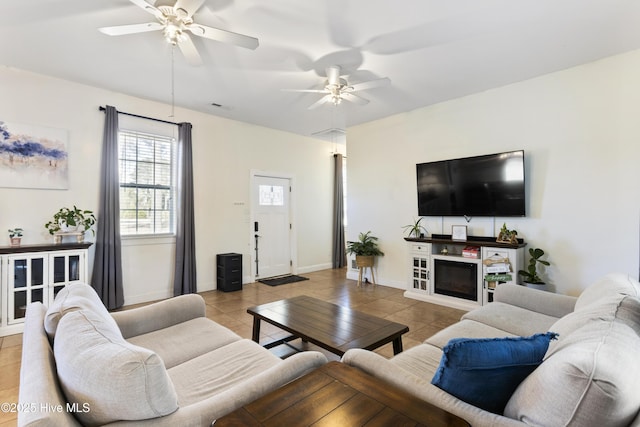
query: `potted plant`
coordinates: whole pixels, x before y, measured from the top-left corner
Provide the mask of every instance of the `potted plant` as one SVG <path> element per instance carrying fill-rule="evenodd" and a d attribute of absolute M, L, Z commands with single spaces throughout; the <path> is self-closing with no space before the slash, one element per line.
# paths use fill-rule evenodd
<path fill-rule="evenodd" d="M 13 228 L 15 229 L 10 229 L 8 230 L 11 243 L 11 246 L 15 247 L 20 246 L 23 229 L 21 228 Z"/>
<path fill-rule="evenodd" d="M 541 248 L 529 248 L 530 260 L 527 270 L 519 270 L 518 274 L 523 277 L 525 285 L 529 287 L 542 290 L 546 290 L 547 286 L 544 280 L 539 275 L 537 269 L 537 264 L 541 264 L 545 266 L 549 266 L 550 262 L 540 259 L 545 253 Z"/>
<path fill-rule="evenodd" d="M 359 267 L 369 267 L 373 266 L 374 258 L 376 256 L 383 256 L 384 254 L 379 248 L 377 242 L 378 238 L 371 235 L 371 231 L 364 233 L 359 233 L 358 241 L 352 242 L 348 242 L 347 249 L 347 254 L 354 254 L 356 257 L 356 265 Z"/>
<path fill-rule="evenodd" d="M 498 242 L 517 244 L 517 234 L 518 234 L 516 230 L 509 230 L 506 225 L 506 223 L 503 223 L 503 225 L 496 240 Z"/>
<path fill-rule="evenodd" d="M 415 219 L 413 224 L 406 225 L 402 227 L 406 231 L 408 231 L 408 237 L 413 237 L 417 238 L 424 237 L 427 233 L 426 228 L 420 224 L 423 217 L 421 217 L 416 220 Z"/>
<path fill-rule="evenodd" d="M 50 234 L 55 236 L 61 233 L 81 231 L 78 241 L 82 241 L 83 239 L 84 232 L 88 230 L 96 223 L 96 219 L 92 211 L 78 209 L 74 204 L 73 209 L 67 208 L 62 208 L 53 216 L 53 220 L 46 223 L 45 226 Z M 92 230 L 94 234 L 96 233 Z"/>

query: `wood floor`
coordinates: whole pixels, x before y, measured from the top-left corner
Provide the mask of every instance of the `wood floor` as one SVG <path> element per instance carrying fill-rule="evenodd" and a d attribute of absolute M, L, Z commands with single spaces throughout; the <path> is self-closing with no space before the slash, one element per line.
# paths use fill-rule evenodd
<path fill-rule="evenodd" d="M 259 283 L 244 285 L 243 290 L 229 293 L 210 291 L 201 293 L 206 303 L 207 317 L 227 327 L 243 337 L 251 339 L 252 333 L 252 316 L 245 311 L 248 307 L 300 295 L 307 295 L 407 325 L 410 331 L 403 336 L 403 346 L 406 350 L 420 343 L 436 332 L 458 321 L 464 312 L 458 310 L 402 297 L 404 290 L 368 284 L 358 288 L 355 281 L 346 279 L 346 270 L 326 270 L 305 274 L 310 280 L 272 287 Z M 22 334 L 0 338 L 0 403 L 14 403 L 18 402 L 19 376 L 22 341 Z M 260 337 L 261 343 L 269 342 L 286 337 L 287 333 L 263 322 Z M 16 426 L 16 413 L 0 412 L 0 427 Z M 390 343 L 375 351 L 388 358 L 393 356 L 392 344 Z M 315 350 L 323 351 L 329 360 L 339 360 L 338 356 L 315 347 L 310 347 Z"/>

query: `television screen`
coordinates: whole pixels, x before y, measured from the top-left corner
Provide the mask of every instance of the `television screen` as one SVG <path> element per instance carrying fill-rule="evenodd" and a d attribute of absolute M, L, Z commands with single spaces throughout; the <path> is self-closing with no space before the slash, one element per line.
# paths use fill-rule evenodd
<path fill-rule="evenodd" d="M 510 152 L 416 164 L 418 200 L 418 215 L 425 216 L 525 216 L 525 195 L 524 150 Z"/>

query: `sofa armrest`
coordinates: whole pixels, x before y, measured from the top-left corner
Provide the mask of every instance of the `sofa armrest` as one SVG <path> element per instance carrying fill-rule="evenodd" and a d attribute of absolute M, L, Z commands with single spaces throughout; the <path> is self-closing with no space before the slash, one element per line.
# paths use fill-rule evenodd
<path fill-rule="evenodd" d="M 505 303 L 557 318 L 559 318 L 573 312 L 577 298 L 575 297 L 548 292 L 529 288 L 520 285 L 506 284 L 497 285 L 494 295 L 494 301 Z"/>
<path fill-rule="evenodd" d="M 193 319 L 206 316 L 206 309 L 204 300 L 200 295 L 194 294 L 187 294 L 158 302 L 142 307 L 126 310 L 111 313 L 122 333 L 124 339 L 162 329 Z"/>

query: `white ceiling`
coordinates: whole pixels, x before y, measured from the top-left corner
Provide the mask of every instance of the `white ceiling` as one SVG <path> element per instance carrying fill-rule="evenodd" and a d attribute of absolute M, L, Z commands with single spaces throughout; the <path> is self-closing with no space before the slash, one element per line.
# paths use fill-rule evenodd
<path fill-rule="evenodd" d="M 308 136 L 327 129 L 347 127 L 541 75 L 640 48 L 640 0 L 208 0 L 193 19 L 199 23 L 259 38 L 260 46 L 254 51 L 200 38 L 192 37 L 205 63 L 200 68 L 187 65 L 179 50 L 175 50 L 175 105 L 186 108 Z M 98 27 L 150 22 L 155 18 L 127 0 L 3 0 L 0 22 L 0 64 L 66 79 L 171 104 L 171 49 L 160 32 L 111 37 L 98 32 Z M 306 109 L 322 94 L 286 92 L 282 89 L 317 89 L 323 86 L 325 67 L 336 64 L 349 71 L 351 83 L 389 76 L 392 85 L 357 93 L 372 101 L 364 106 L 343 103 L 336 108 L 329 104 L 313 110 Z M 157 5 L 168 2 L 148 0 Z M 143 116 L 145 111 L 129 111 Z"/>

